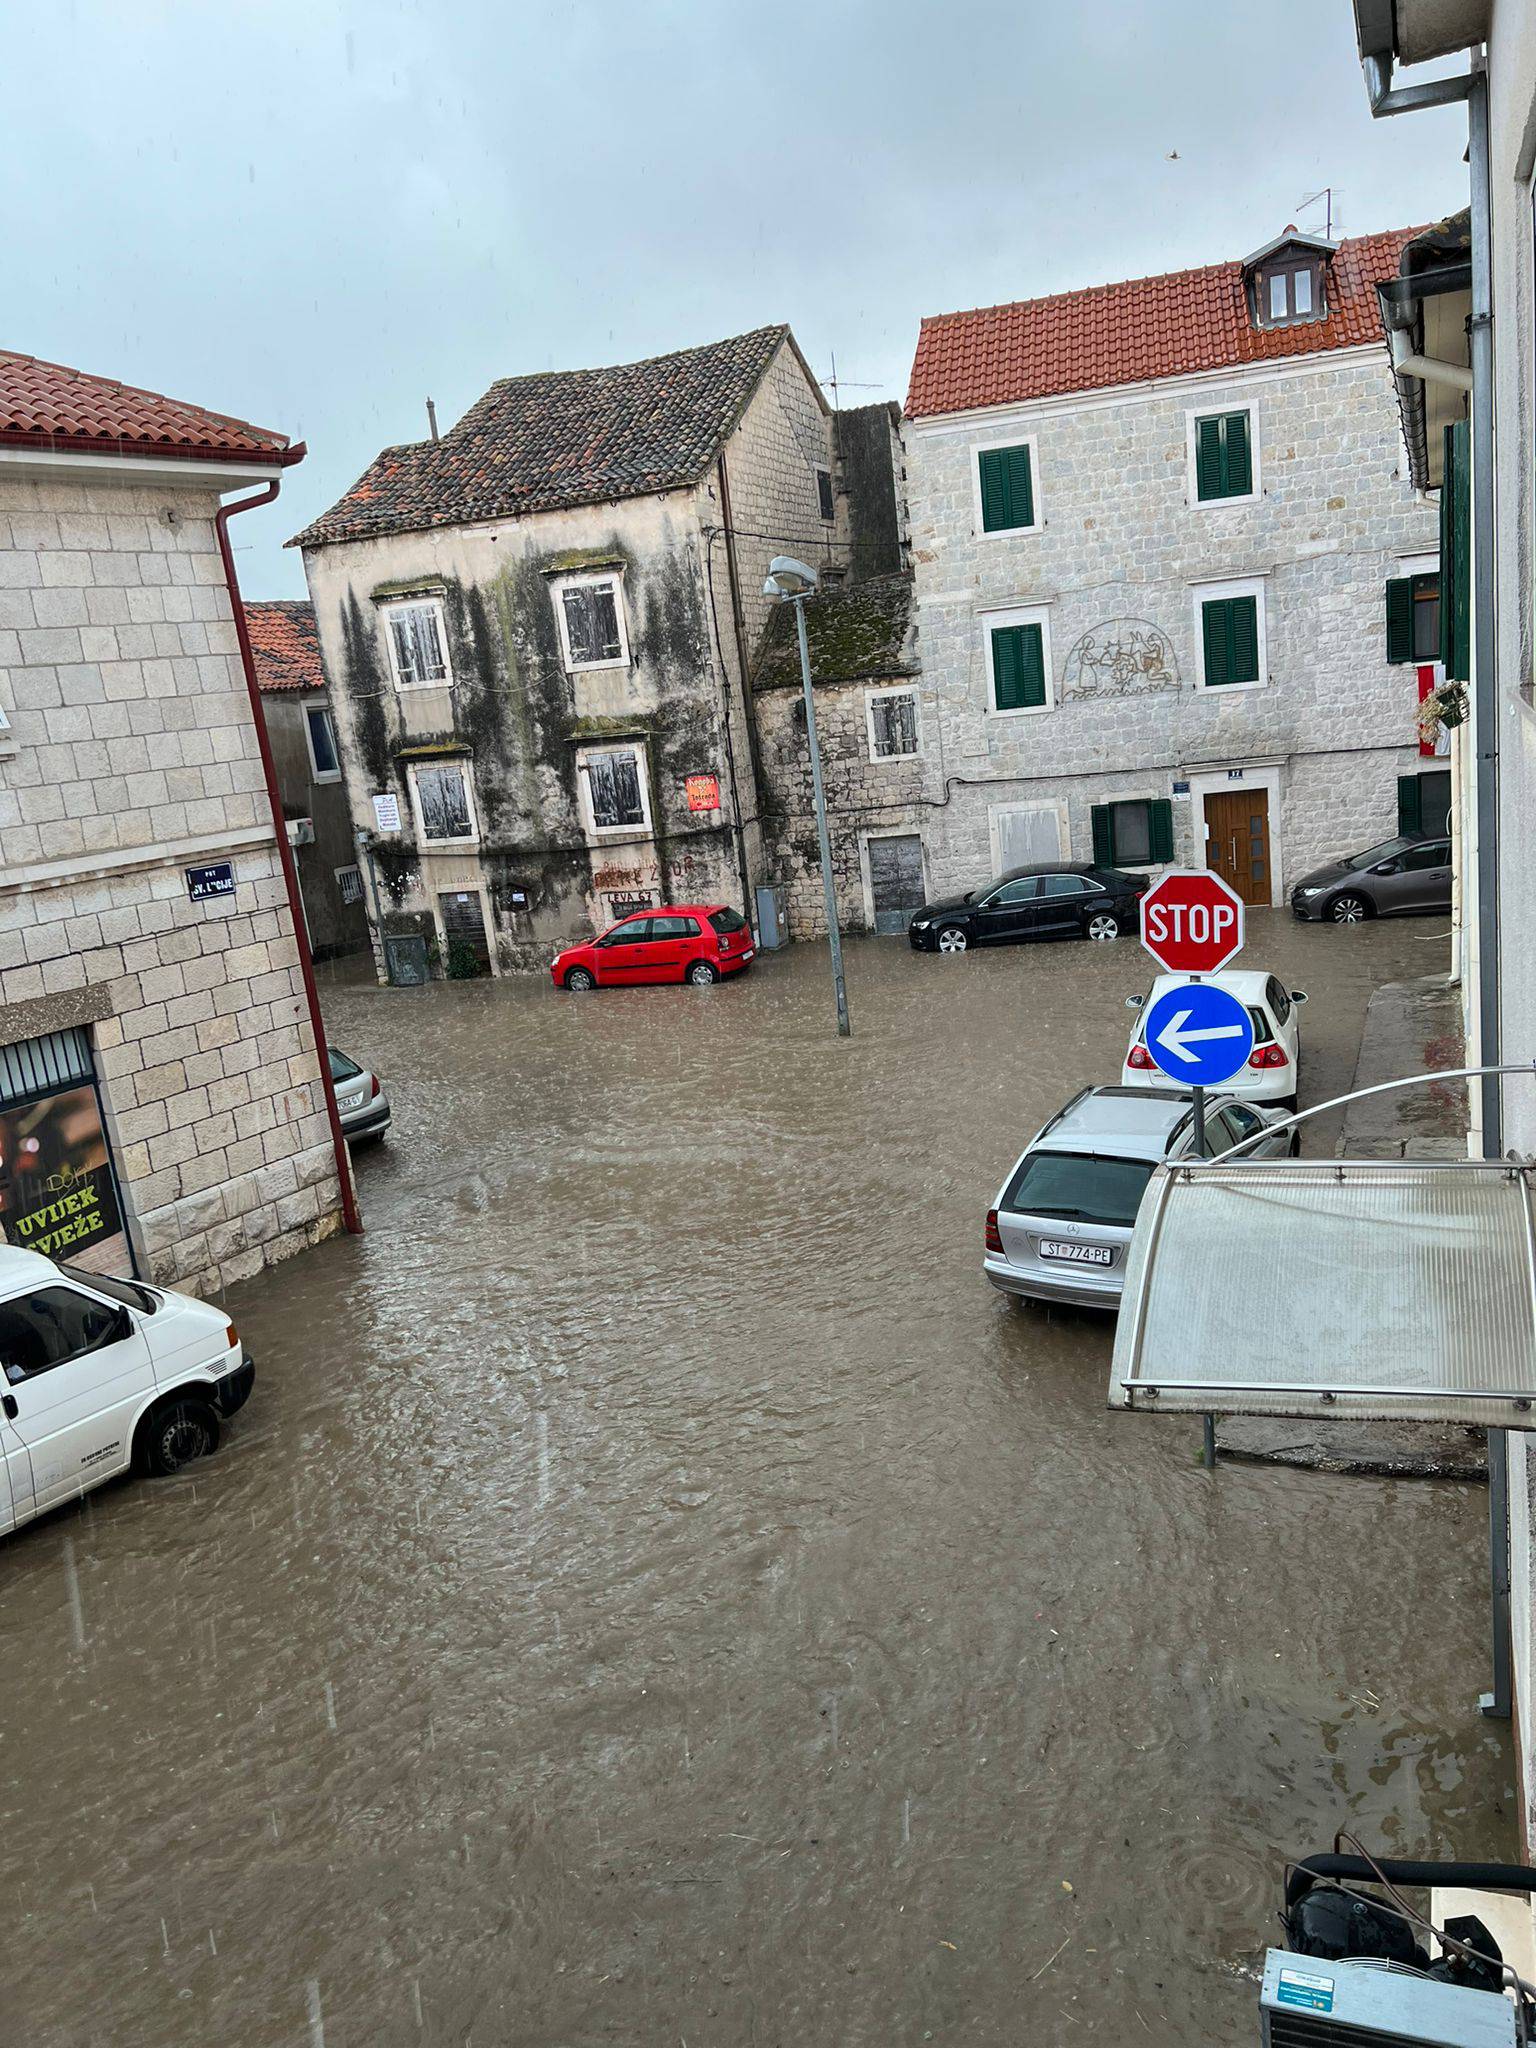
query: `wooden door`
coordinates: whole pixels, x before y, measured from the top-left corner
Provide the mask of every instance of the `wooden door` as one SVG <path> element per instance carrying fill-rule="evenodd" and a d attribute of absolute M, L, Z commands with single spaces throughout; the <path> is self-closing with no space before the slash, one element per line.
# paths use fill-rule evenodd
<path fill-rule="evenodd" d="M 1267 789 L 1255 789 L 1209 794 L 1203 799 L 1207 836 L 1207 864 L 1232 886 L 1247 905 L 1264 906 L 1272 902 Z"/>
<path fill-rule="evenodd" d="M 869 872 L 876 933 L 905 935 L 912 913 L 924 903 L 924 890 L 921 839 L 918 835 L 893 837 L 875 836 L 868 840 Z"/>

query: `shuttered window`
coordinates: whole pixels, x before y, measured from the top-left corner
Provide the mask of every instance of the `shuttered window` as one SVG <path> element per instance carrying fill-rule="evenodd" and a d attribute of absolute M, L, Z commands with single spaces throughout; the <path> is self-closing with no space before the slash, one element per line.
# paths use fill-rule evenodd
<path fill-rule="evenodd" d="M 1260 681 L 1258 645 L 1257 597 L 1248 595 L 1204 602 L 1201 606 L 1205 685 L 1212 688 Z"/>
<path fill-rule="evenodd" d="M 1392 664 L 1432 662 L 1440 658 L 1439 619 L 1439 576 L 1429 573 L 1389 579 L 1386 585 L 1387 661 Z"/>
<path fill-rule="evenodd" d="M 1470 679 L 1471 567 L 1470 498 L 1470 457 L 1468 423 L 1462 420 L 1445 428 L 1443 481 L 1440 508 L 1440 656 L 1448 679 L 1463 681 Z"/>
<path fill-rule="evenodd" d="M 999 711 L 1040 708 L 1046 705 L 1046 685 L 1042 628 L 1039 624 L 1028 623 L 992 629 L 991 638 L 994 708 Z"/>
<path fill-rule="evenodd" d="M 1201 502 L 1250 496 L 1253 487 L 1249 412 L 1243 411 L 1197 418 L 1195 424 L 1196 498 Z"/>
<path fill-rule="evenodd" d="M 1171 862 L 1174 857 L 1172 804 L 1169 799 L 1125 801 L 1091 807 L 1093 858 L 1097 865 L 1109 867 L 1147 867 Z"/>
<path fill-rule="evenodd" d="M 981 450 L 978 455 L 983 531 L 990 532 L 1030 528 L 1035 524 L 1031 452 L 1028 444 L 1015 447 Z"/>

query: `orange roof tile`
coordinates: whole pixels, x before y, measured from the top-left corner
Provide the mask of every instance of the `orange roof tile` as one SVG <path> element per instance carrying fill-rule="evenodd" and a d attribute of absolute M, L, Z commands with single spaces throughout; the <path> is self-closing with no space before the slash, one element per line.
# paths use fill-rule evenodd
<path fill-rule="evenodd" d="M 933 416 L 1330 351 L 1383 340 L 1375 286 L 1396 275 L 1403 246 L 1420 230 L 1412 228 L 1343 240 L 1329 263 L 1326 319 L 1290 327 L 1258 329 L 1249 316 L 1243 264 L 1235 261 L 1028 300 L 923 319 L 905 408 L 909 417 Z"/>
<path fill-rule="evenodd" d="M 306 601 L 268 601 L 243 604 L 259 689 L 264 693 L 325 688 L 325 683 L 313 605 Z"/>
<path fill-rule="evenodd" d="M 0 446 L 86 446 L 97 452 L 104 446 L 130 454 L 249 461 L 281 461 L 289 446 L 287 437 L 191 404 L 16 352 L 0 350 Z"/>

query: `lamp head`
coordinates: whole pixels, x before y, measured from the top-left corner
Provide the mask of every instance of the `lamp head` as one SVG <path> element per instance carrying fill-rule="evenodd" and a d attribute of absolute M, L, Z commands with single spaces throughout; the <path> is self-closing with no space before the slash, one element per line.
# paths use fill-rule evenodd
<path fill-rule="evenodd" d="M 764 587 L 764 596 L 774 600 L 782 600 L 805 596 L 817 589 L 818 577 L 815 569 L 797 559 L 788 557 L 776 557 L 771 561 Z"/>

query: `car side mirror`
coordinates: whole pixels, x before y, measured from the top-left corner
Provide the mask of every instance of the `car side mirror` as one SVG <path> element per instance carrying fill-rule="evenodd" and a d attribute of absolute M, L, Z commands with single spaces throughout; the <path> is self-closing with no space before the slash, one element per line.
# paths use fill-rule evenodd
<path fill-rule="evenodd" d="M 1383 876 L 1389 876 L 1400 872 L 1401 863 L 1395 859 L 1390 859 L 1375 866 L 1371 871 L 1374 875 Z"/>
<path fill-rule="evenodd" d="M 1142 1009 L 1146 998 L 1140 994 L 1134 994 L 1125 998 L 1125 1007 L 1133 1011 Z"/>
<path fill-rule="evenodd" d="M 125 1341 L 134 1335 L 136 1326 L 130 1309 L 124 1304 L 119 1310 L 108 1341 L 113 1342 Z"/>
<path fill-rule="evenodd" d="M 1307 992 L 1293 989 L 1289 993 L 1290 1001 L 1294 1004 L 1305 1003 L 1308 999 Z"/>

